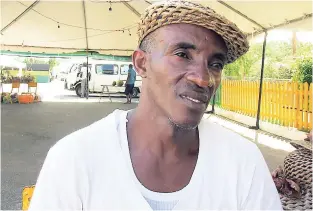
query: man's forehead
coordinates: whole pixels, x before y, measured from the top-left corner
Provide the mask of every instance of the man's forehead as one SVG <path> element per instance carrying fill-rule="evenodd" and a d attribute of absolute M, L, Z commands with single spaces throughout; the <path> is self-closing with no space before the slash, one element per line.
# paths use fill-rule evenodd
<path fill-rule="evenodd" d="M 177 43 L 183 42 L 195 45 L 199 48 L 203 45 L 207 45 L 212 43 L 222 46 L 220 47 L 224 47 L 224 41 L 218 34 L 213 31 L 206 29 L 202 27 L 189 24 L 171 24 L 173 25 L 169 25 L 162 27 L 155 31 L 156 32 L 155 37 L 159 44 L 173 45 Z"/>

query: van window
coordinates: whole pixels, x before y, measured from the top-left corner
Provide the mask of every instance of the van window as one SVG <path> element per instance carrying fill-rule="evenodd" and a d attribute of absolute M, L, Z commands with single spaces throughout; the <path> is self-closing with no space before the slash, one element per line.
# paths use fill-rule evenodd
<path fill-rule="evenodd" d="M 72 65 L 72 66 L 69 71 L 69 73 L 76 72 L 78 70 L 78 66 L 79 65 L 76 64 Z"/>
<path fill-rule="evenodd" d="M 114 64 L 97 64 L 96 67 L 96 74 L 103 75 L 117 75 L 118 73 L 118 65 Z"/>
<path fill-rule="evenodd" d="M 120 70 L 120 74 L 123 75 L 127 75 L 128 74 L 129 64 L 123 64 L 122 66 L 121 64 Z M 132 68 L 136 71 L 134 67 Z"/>
<path fill-rule="evenodd" d="M 121 64 L 120 73 L 122 75 L 127 75 L 128 73 L 129 65 L 125 64 L 123 64 L 122 66 Z"/>
<path fill-rule="evenodd" d="M 77 65 L 74 70 L 76 72 L 77 70 L 80 74 L 81 70 L 81 67 L 84 65 L 81 64 L 79 65 Z M 90 72 L 91 70 L 91 64 L 88 64 L 89 70 Z"/>

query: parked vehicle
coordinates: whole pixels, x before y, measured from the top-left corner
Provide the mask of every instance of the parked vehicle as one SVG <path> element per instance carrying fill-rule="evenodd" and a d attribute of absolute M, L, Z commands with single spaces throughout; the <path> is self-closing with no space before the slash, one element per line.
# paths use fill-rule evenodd
<path fill-rule="evenodd" d="M 74 85 L 77 81 L 77 78 L 78 68 L 81 63 L 73 63 L 69 66 L 68 71 L 68 72 L 64 81 L 64 88 L 69 90 L 73 90 L 75 89 Z"/>
<path fill-rule="evenodd" d="M 128 70 L 130 62 L 110 61 L 106 61 L 99 60 L 95 61 L 91 61 L 88 63 L 90 76 L 88 85 L 90 93 L 101 93 L 104 85 L 108 86 L 110 93 L 123 93 L 125 89 L 125 83 L 127 79 Z M 71 69 L 72 73 L 69 72 L 67 82 L 71 88 L 72 80 L 75 76 L 75 82 L 72 87 L 76 92 L 77 96 L 81 97 L 81 75 L 82 77 L 81 68 L 84 64 L 82 63 L 74 65 Z M 140 92 L 141 86 L 141 77 L 137 76 L 135 84 L 133 91 L 133 97 L 137 97 Z M 74 76 L 74 71 L 77 74 Z"/>

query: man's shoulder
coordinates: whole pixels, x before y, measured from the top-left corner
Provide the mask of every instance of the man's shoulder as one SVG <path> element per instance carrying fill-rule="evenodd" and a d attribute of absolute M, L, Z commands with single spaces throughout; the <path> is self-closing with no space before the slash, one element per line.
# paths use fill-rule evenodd
<path fill-rule="evenodd" d="M 238 155 L 238 156 L 242 156 L 240 155 L 247 156 L 249 155 L 254 156 L 256 152 L 258 154 L 259 150 L 256 144 L 250 140 L 237 133 L 218 124 L 213 122 L 208 119 L 203 119 L 201 122 L 202 130 L 205 132 L 204 137 L 207 137 L 208 141 L 212 143 L 212 145 L 218 149 L 220 149 L 224 151 L 229 151 L 229 153 L 239 154 Z"/>
<path fill-rule="evenodd" d="M 260 150 L 256 144 L 252 141 L 244 137 L 239 134 L 224 127 L 209 120 L 203 120 L 202 124 L 202 136 L 204 137 L 204 141 L 205 151 L 210 152 L 206 154 L 206 158 L 210 163 L 210 160 L 214 160 L 215 164 L 213 165 L 227 166 L 227 171 L 231 171 L 236 172 L 241 175 L 250 175 L 251 179 L 255 168 L 259 167 L 263 168 L 264 158 Z"/>
<path fill-rule="evenodd" d="M 49 153 L 60 154 L 68 153 L 72 154 L 76 154 L 85 153 L 91 151 L 96 148 L 102 147 L 107 148 L 114 143 L 114 140 L 118 138 L 117 133 L 117 125 L 119 122 L 119 116 L 123 112 L 127 112 L 120 110 L 115 110 L 107 116 L 93 123 L 74 132 L 67 135 L 58 141 L 50 148 Z"/>

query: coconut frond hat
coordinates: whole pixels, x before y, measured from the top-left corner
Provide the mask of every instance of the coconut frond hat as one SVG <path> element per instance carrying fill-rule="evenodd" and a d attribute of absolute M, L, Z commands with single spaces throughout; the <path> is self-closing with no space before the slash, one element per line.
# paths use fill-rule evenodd
<path fill-rule="evenodd" d="M 226 45 L 228 51 L 227 54 L 227 63 L 231 63 L 246 53 L 249 49 L 249 44 L 246 36 L 235 24 L 224 17 L 218 14 L 212 9 L 193 2 L 181 0 L 168 0 L 155 3 L 148 7 L 141 16 L 138 26 L 138 34 L 139 38 L 138 43 L 139 45 L 146 36 L 160 27 L 172 24 L 179 24 L 181 23 L 197 25 L 213 31 L 220 35 L 223 39 Z"/>

